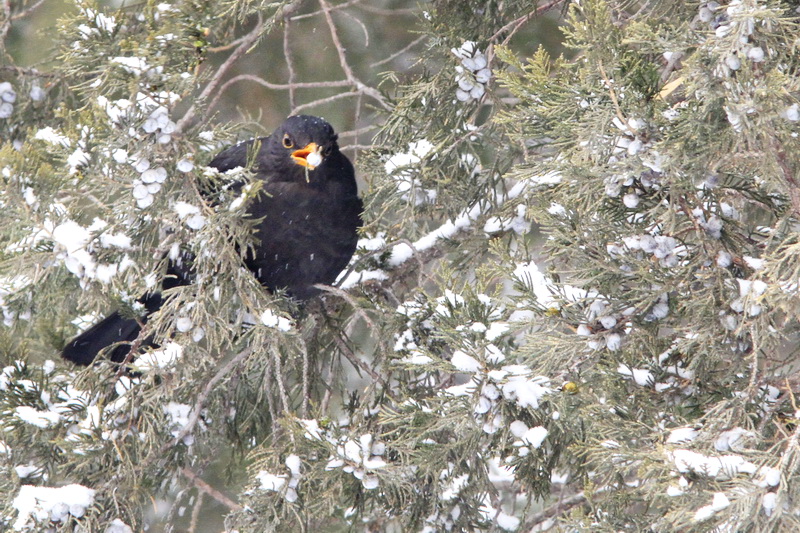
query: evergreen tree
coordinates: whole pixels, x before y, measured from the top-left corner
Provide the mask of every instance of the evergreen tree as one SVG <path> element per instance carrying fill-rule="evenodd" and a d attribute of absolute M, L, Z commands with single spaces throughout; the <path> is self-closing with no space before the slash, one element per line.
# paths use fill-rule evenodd
<path fill-rule="evenodd" d="M 799 424 L 795 397 L 800 275 L 798 160 L 798 6 L 787 0 L 696 2 L 608 0 L 400 3 L 339 3 L 177 0 L 116 8 L 80 1 L 35 42 L 56 47 L 41 65 L 18 64 L 27 22 L 41 15 L 42 2 L 5 3 L 0 28 L 0 181 L 0 306 L 5 320 L 0 330 L 0 490 L 3 530 L 107 531 L 191 531 L 797 531 Z M 266 131 L 292 112 L 324 114 L 337 127 L 362 180 L 366 224 L 353 264 L 322 297 L 304 304 L 266 292 L 242 264 L 241 252 L 253 238 L 241 197 L 207 196 L 237 177 L 210 172 L 204 165 L 240 134 L 264 133 L 255 123 L 262 89 L 278 93 L 265 108 Z M 120 368 L 107 362 L 76 370 L 56 356 L 66 340 L 113 308 L 139 317 L 137 298 L 162 282 L 169 260 L 192 254 L 197 282 L 167 291 L 168 300 L 143 331 L 160 342 Z M 561 20 L 564 49 L 536 38 Z M 414 36 L 398 30 L 398 20 L 414 26 Z"/>

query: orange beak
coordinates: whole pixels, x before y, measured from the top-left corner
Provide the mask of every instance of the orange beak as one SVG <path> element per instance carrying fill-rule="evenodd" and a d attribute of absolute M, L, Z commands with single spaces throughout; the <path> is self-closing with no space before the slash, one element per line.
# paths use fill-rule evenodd
<path fill-rule="evenodd" d="M 292 152 L 291 156 L 296 164 L 306 167 L 310 170 L 314 170 L 321 160 L 319 156 L 319 146 L 313 142 L 303 148 Z M 310 163 L 308 159 L 311 154 L 316 154 Z"/>

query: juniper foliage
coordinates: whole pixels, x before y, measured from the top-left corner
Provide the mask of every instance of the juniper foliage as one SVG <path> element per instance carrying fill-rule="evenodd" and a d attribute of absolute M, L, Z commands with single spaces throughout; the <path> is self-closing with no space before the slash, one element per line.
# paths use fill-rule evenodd
<path fill-rule="evenodd" d="M 5 323 L 0 329 L 0 491 L 3 529 L 74 531 L 348 531 L 793 531 L 798 529 L 797 317 L 800 250 L 798 243 L 798 7 L 787 0 L 688 2 L 597 0 L 539 2 L 330 3 L 184 0 L 118 8 L 78 1 L 51 32 L 36 39 L 55 46 L 49 60 L 35 66 L 15 64 L 14 34 L 40 7 L 35 1 L 7 5 L 0 26 L 1 235 L 0 301 Z M 227 193 L 225 184 L 249 175 L 209 173 L 204 165 L 240 131 L 230 109 L 253 130 L 256 92 L 236 92 L 242 82 L 277 92 L 264 116 L 296 110 L 330 114 L 362 178 L 366 227 L 352 266 L 322 298 L 303 306 L 263 290 L 240 260 L 253 234 L 241 207 L 259 190 L 256 183 L 241 196 Z M 138 317 L 138 297 L 162 282 L 169 261 L 193 255 L 197 282 L 177 289 L 145 328 L 161 344 L 118 368 L 104 362 L 81 372 L 57 360 L 57 351 L 77 330 L 113 308 Z M 529 45 L 560 20 L 564 47 Z M 399 18 L 414 26 L 414 40 L 395 32 Z"/>

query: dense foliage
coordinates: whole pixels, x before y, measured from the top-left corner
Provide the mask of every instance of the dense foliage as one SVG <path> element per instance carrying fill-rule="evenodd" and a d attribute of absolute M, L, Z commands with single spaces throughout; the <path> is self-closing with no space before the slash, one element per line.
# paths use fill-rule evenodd
<path fill-rule="evenodd" d="M 20 34 L 43 7 L 36 1 L 7 4 L 0 25 L 0 203 L 0 301 L 5 323 L 0 329 L 0 492 L 2 529 L 74 531 L 367 531 L 798 531 L 800 409 L 796 406 L 800 257 L 797 233 L 800 211 L 798 7 L 788 0 L 689 2 L 606 0 L 340 3 L 176 0 L 116 8 L 80 1 L 68 6 L 56 27 L 31 39 L 55 50 L 40 65 L 21 64 Z M 216 174 L 204 165 L 239 133 L 267 132 L 291 112 L 323 114 L 337 127 L 360 176 L 366 225 L 352 266 L 322 298 L 303 304 L 264 291 L 240 260 L 253 235 L 242 208 L 253 194 L 225 195 L 225 185 L 243 174 Z M 140 296 L 162 282 L 169 260 L 194 256 L 196 283 L 170 290 L 168 303 L 146 326 L 162 343 L 121 369 L 105 362 L 81 371 L 57 359 L 63 342 L 113 308 L 137 317 Z M 564 48 L 538 37 L 561 21 Z M 263 105 L 263 130 L 253 123 Z"/>

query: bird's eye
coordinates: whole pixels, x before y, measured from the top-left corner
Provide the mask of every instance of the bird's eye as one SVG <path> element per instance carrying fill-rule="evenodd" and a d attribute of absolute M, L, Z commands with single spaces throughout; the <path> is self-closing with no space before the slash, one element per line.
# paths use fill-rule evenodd
<path fill-rule="evenodd" d="M 323 148 L 321 152 L 324 157 L 325 157 L 329 156 L 332 150 L 333 149 L 329 146 L 327 146 Z"/>
<path fill-rule="evenodd" d="M 294 145 L 294 143 L 288 134 L 285 134 L 283 138 L 283 146 L 287 148 L 292 148 Z"/>

